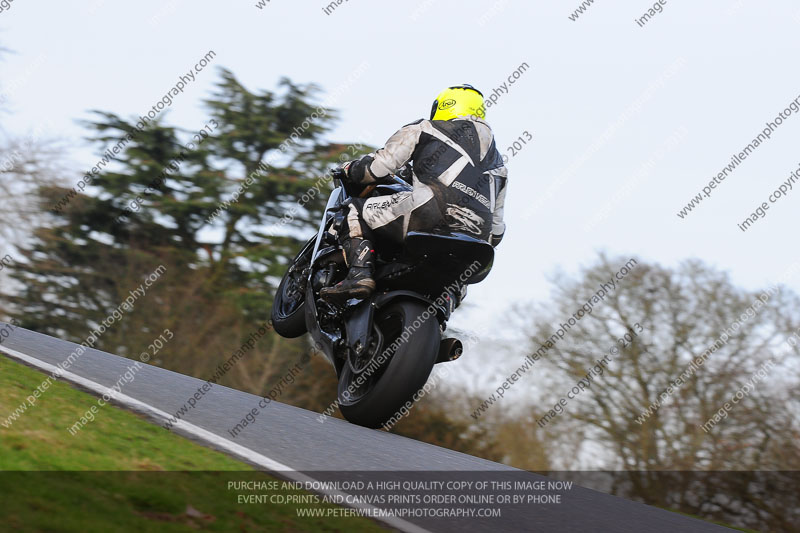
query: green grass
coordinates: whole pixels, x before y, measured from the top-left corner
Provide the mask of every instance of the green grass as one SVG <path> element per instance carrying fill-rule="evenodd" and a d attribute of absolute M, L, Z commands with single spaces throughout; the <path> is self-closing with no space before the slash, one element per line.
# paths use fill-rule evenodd
<path fill-rule="evenodd" d="M 352 517 L 317 518 L 297 517 L 297 507 L 336 508 L 325 504 L 247 504 L 236 501 L 239 494 L 308 494 L 297 491 L 240 491 L 228 489 L 228 482 L 245 480 L 276 481 L 275 479 L 223 454 L 187 440 L 124 410 L 108 405 L 102 406 L 92 422 L 72 437 L 67 429 L 93 405 L 97 405 L 97 398 L 61 382 L 54 382 L 35 403 L 7 428 L 0 426 L 0 529 L 12 531 L 83 532 L 130 531 L 144 532 L 237 531 L 383 531 L 377 524 L 367 519 Z M 0 356 L 0 422 L 4 422 L 44 379 L 47 375 Z"/>

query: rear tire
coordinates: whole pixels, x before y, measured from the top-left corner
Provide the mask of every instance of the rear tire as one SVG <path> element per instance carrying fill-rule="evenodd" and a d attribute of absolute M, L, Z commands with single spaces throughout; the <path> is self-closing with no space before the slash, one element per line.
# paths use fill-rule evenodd
<path fill-rule="evenodd" d="M 352 392 L 348 398 L 343 394 L 357 377 L 345 362 L 339 381 L 339 407 L 344 417 L 352 423 L 371 428 L 379 428 L 397 414 L 400 409 L 424 386 L 435 364 L 441 339 L 441 332 L 435 312 L 423 321 L 422 317 L 427 308 L 419 302 L 409 300 L 395 302 L 378 311 L 375 320 L 378 327 L 383 323 L 384 343 L 379 348 L 379 354 L 392 345 L 403 331 L 419 320 L 420 324 L 405 342 L 400 343 L 389 361 L 373 373 L 364 393 L 354 399 Z"/>
<path fill-rule="evenodd" d="M 314 237 L 304 246 L 292 262 L 283 277 L 278 287 L 273 303 L 271 314 L 273 328 L 281 336 L 287 338 L 294 338 L 302 336 L 308 331 L 306 326 L 305 317 L 306 304 L 305 299 L 305 285 L 300 278 L 311 260 L 311 254 L 315 245 L 316 237 Z"/>

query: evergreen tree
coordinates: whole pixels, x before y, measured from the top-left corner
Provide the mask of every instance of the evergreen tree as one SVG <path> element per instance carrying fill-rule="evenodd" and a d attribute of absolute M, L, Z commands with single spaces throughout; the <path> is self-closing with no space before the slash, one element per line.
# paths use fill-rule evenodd
<path fill-rule="evenodd" d="M 278 92 L 249 90 L 224 69 L 216 93 L 205 103 L 210 112 L 208 122 L 183 131 L 159 121 L 143 123 L 106 112 L 95 112 L 97 119 L 88 124 L 102 157 L 75 190 L 47 186 L 39 191 L 42 209 L 50 212 L 50 220 L 34 231 L 35 239 L 22 253 L 13 276 L 24 285 L 24 291 L 0 296 L 11 303 L 22 326 L 80 343 L 162 264 L 166 270 L 142 298 L 96 342 L 95 347 L 123 355 L 136 356 L 167 327 L 175 334 L 174 340 L 152 361 L 178 371 L 203 377 L 209 374 L 267 321 L 274 290 L 287 264 L 316 226 L 331 187 L 325 169 L 364 152 L 360 147 L 326 143 L 321 139 L 335 118 L 332 110 L 313 104 L 318 88 L 281 79 Z M 259 339 L 256 352 L 222 380 L 261 393 L 306 346 L 302 343 L 287 343 L 270 332 Z"/>

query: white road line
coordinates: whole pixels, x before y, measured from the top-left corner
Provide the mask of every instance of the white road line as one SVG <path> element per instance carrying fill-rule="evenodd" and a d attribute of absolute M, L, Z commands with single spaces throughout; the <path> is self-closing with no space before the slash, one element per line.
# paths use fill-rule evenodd
<path fill-rule="evenodd" d="M 179 419 L 173 425 L 173 429 L 178 429 L 229 453 L 293 481 L 306 482 L 320 482 L 313 478 L 295 470 L 290 467 L 261 454 L 184 420 Z M 73 373 L 62 369 L 34 357 L 0 345 L 0 351 L 51 374 L 58 372 L 61 378 L 81 386 L 103 396 L 111 398 L 121 404 L 154 417 L 161 423 L 171 419 L 172 415 L 139 400 Z M 381 516 L 377 520 L 400 530 L 412 533 L 432 533 L 416 525 L 399 518 L 379 515 L 379 508 L 366 504 L 354 503 L 342 505 L 347 507 L 369 511 L 370 516 Z M 348 494 L 335 490 L 322 490 L 313 492 L 343 498 Z"/>

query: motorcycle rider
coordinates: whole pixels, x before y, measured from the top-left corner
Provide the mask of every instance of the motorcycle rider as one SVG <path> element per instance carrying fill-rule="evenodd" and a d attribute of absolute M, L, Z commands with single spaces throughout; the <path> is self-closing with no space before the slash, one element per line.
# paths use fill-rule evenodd
<path fill-rule="evenodd" d="M 491 128 L 485 121 L 485 107 L 482 93 L 470 85 L 449 86 L 437 96 L 431 109 L 430 120 L 421 119 L 403 127 L 388 139 L 384 147 L 342 166 L 347 179 L 357 184 L 366 185 L 389 177 L 413 161 L 412 190 L 364 199 L 353 199 L 349 206 L 346 228 L 339 235 L 349 270 L 346 278 L 335 286 L 321 289 L 320 296 L 330 300 L 368 297 L 375 290 L 373 241 L 387 239 L 402 243 L 409 231 L 440 232 L 461 231 L 497 246 L 506 232 L 503 218 L 507 179 L 507 171 L 502 157 L 497 149 Z"/>

